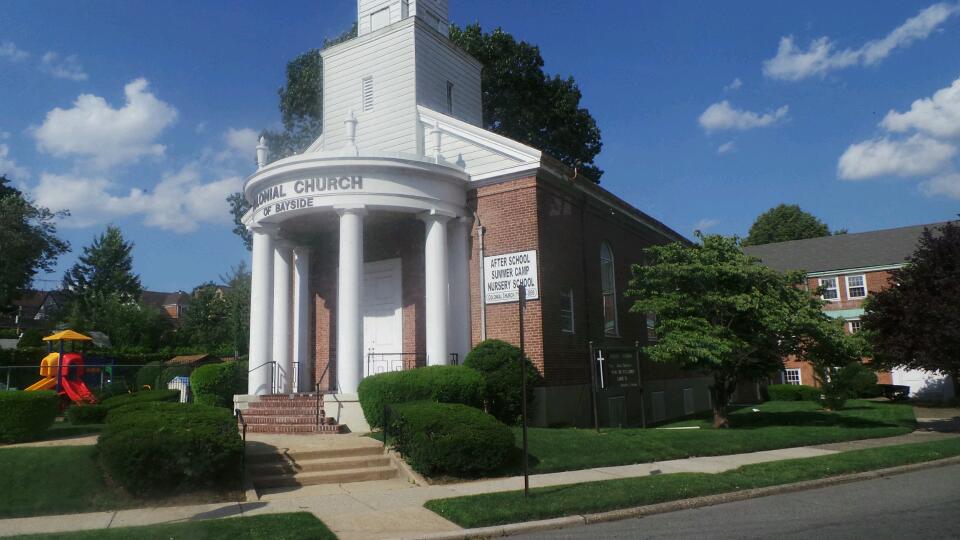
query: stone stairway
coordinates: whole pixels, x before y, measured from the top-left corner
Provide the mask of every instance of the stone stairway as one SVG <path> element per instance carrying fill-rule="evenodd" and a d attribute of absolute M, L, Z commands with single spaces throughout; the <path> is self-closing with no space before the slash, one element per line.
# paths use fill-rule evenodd
<path fill-rule="evenodd" d="M 360 445 L 352 447 L 346 447 L 317 450 L 291 450 L 254 453 L 247 455 L 247 467 L 253 483 L 258 491 L 274 488 L 291 488 L 321 484 L 345 483 L 396 478 L 399 472 L 379 445 Z"/>
<path fill-rule="evenodd" d="M 280 394 L 260 396 L 258 400 L 250 402 L 247 409 L 243 411 L 243 418 L 247 424 L 247 433 L 282 433 L 291 434 L 300 433 L 304 434 L 321 433 L 335 434 L 343 432 L 343 426 L 337 424 L 333 418 L 328 418 L 323 410 L 319 410 L 319 426 L 318 422 L 317 401 L 316 394 Z"/>

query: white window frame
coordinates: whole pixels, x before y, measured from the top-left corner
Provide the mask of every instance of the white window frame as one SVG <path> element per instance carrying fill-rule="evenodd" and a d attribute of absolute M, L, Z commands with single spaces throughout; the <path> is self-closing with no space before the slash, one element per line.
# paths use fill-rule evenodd
<path fill-rule="evenodd" d="M 856 333 L 860 331 L 861 328 L 862 330 L 862 323 L 860 319 L 851 319 L 847 321 L 848 323 L 848 328 L 851 335 Z M 861 327 L 855 330 L 853 325 L 855 323 L 859 323 Z"/>
<path fill-rule="evenodd" d="M 856 274 L 844 276 L 845 283 L 847 296 L 848 299 L 862 299 L 867 297 L 868 293 L 866 278 L 866 274 Z M 853 296 L 850 292 L 850 278 L 860 277 L 862 280 L 862 287 L 864 292 L 862 296 Z M 860 286 L 854 286 L 854 288 L 860 288 Z"/>
<path fill-rule="evenodd" d="M 575 334 L 575 320 L 574 301 L 573 290 L 569 289 L 562 292 L 560 298 L 561 332 L 571 334 Z M 564 327 L 563 323 L 565 311 L 569 313 L 569 327 Z"/>
<path fill-rule="evenodd" d="M 802 374 L 800 368 L 784 368 L 784 384 L 797 385 L 802 385 Z M 796 382 L 792 382 L 790 379 L 790 374 L 795 372 L 796 376 Z"/>
<path fill-rule="evenodd" d="M 613 250 L 608 242 L 604 241 L 601 244 L 600 255 L 601 297 L 603 304 L 602 318 L 604 325 L 604 335 L 610 337 L 620 337 L 617 304 L 615 261 Z M 612 321 L 608 321 L 606 317 L 606 303 L 608 295 L 611 299 L 612 303 Z M 605 265 L 609 263 L 609 282 L 610 288 L 605 288 Z"/>
<path fill-rule="evenodd" d="M 832 290 L 836 291 L 836 298 L 828 298 L 821 293 L 820 299 L 830 302 L 840 302 L 840 295 L 839 278 L 836 276 L 826 276 L 818 279 L 819 288 L 825 291 L 828 290 Z M 833 280 L 834 286 L 831 288 L 824 288 L 824 282 L 828 280 Z"/>

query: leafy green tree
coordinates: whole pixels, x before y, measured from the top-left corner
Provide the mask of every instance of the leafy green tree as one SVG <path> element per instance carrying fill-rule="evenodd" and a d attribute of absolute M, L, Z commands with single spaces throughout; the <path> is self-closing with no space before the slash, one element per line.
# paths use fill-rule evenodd
<path fill-rule="evenodd" d="M 231 348 L 232 330 L 228 324 L 229 306 L 222 289 L 211 282 L 195 287 L 192 293 L 190 303 L 185 307 L 182 322 L 178 333 L 183 343 L 204 348 L 210 351 L 218 351 L 225 348 Z"/>
<path fill-rule="evenodd" d="M 94 239 L 91 245 L 85 246 L 79 260 L 66 273 L 63 280 L 63 288 L 70 302 L 84 302 L 95 297 L 106 297 L 114 295 L 123 300 L 135 301 L 139 299 L 143 289 L 139 276 L 132 271 L 133 265 L 132 255 L 133 243 L 125 240 L 120 229 L 111 224 L 100 236 Z"/>
<path fill-rule="evenodd" d="M 831 234 L 827 225 L 811 214 L 802 210 L 798 205 L 791 205 L 781 204 L 759 215 L 751 227 L 743 245 L 758 245 L 779 242 L 827 236 Z M 847 232 L 843 230 L 836 233 L 841 234 Z"/>
<path fill-rule="evenodd" d="M 960 327 L 960 262 L 960 226 L 955 220 L 934 229 L 925 229 L 920 238 L 917 249 L 908 259 L 906 266 L 891 272 L 890 287 L 870 295 L 865 305 L 865 313 L 861 318 L 864 333 L 871 345 L 875 364 L 884 369 L 899 368 L 938 371 L 950 376 L 955 389 L 960 390 Z"/>
<path fill-rule="evenodd" d="M 247 354 L 249 338 L 251 284 L 251 274 L 245 263 L 241 262 L 240 264 L 232 268 L 228 274 L 219 278 L 227 287 L 224 296 L 228 309 L 226 324 L 230 329 L 232 350 L 236 356 Z"/>
<path fill-rule="evenodd" d="M 38 271 L 49 272 L 53 270 L 58 256 L 71 250 L 69 244 L 56 236 L 56 219 L 69 215 L 67 211 L 54 212 L 36 205 L 15 188 L 9 185 L 11 181 L 5 176 L 0 174 L 0 310 L 5 311 L 11 309 L 11 302 L 28 288 Z"/>
<path fill-rule="evenodd" d="M 449 39 L 483 64 L 482 83 L 483 124 L 486 129 L 540 149 L 569 166 L 578 168 L 580 174 L 598 183 L 603 172 L 593 163 L 602 148 L 600 129 L 587 109 L 580 105 L 582 95 L 573 78 L 547 75 L 543 70 L 544 61 L 537 46 L 516 39 L 500 28 L 485 34 L 477 23 L 461 28 L 452 24 Z"/>
<path fill-rule="evenodd" d="M 783 358 L 791 354 L 832 360 L 842 355 L 830 348 L 831 343 L 821 339 L 826 317 L 820 310 L 820 303 L 801 287 L 803 273 L 782 274 L 743 254 L 737 239 L 698 235 L 703 244 L 691 245 L 677 243 L 647 248 L 648 264 L 634 266 L 628 296 L 636 299 L 631 311 L 639 313 L 655 313 L 657 341 L 644 349 L 653 361 L 676 363 L 686 369 L 711 373 L 714 380 L 711 390 L 715 427 L 729 427 L 727 406 L 738 382 L 767 376 L 781 369 Z"/>
<path fill-rule="evenodd" d="M 233 232 L 240 237 L 247 250 L 252 250 L 252 234 L 242 221 L 244 214 L 249 210 L 250 206 L 246 200 L 242 192 L 236 192 L 229 195 L 226 199 L 230 207 L 234 223 Z"/>
<path fill-rule="evenodd" d="M 144 304 L 117 293 L 97 293 L 85 296 L 83 301 L 70 304 L 67 322 L 71 328 L 81 331 L 100 331 L 108 335 L 115 349 L 141 352 L 146 351 L 154 351 L 171 344 L 172 324 L 169 318 L 157 307 Z"/>

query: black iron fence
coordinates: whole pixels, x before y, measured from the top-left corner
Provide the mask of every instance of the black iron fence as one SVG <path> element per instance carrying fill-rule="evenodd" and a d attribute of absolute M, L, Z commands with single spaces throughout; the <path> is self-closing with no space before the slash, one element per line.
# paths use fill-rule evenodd
<path fill-rule="evenodd" d="M 400 371 L 419 368 L 427 366 L 427 354 L 418 352 L 369 352 L 367 355 L 367 366 L 366 373 L 370 375 L 392 371 Z M 450 353 L 448 357 L 448 364 L 453 365 L 460 365 L 460 359 L 458 353 Z"/>

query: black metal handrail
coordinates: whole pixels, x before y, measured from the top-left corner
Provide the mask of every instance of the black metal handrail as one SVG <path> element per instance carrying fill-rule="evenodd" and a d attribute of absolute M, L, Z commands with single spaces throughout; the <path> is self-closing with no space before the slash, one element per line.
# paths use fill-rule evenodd
<path fill-rule="evenodd" d="M 248 370 L 248 377 L 249 379 L 249 374 L 268 365 L 272 365 L 271 376 L 271 384 L 270 386 L 271 390 L 271 394 L 276 394 L 277 365 L 277 361 L 268 361 Z"/>
<path fill-rule="evenodd" d="M 241 457 L 241 480 L 242 486 L 245 482 L 245 478 L 246 470 L 245 466 L 246 444 L 247 424 L 240 409 L 235 409 L 235 416 L 240 424 L 242 432 L 243 450 Z"/>
<path fill-rule="evenodd" d="M 427 366 L 427 356 L 425 353 L 413 352 L 367 352 L 367 374 L 372 374 L 372 364 L 378 357 L 381 361 L 386 358 L 399 357 L 403 359 L 410 357 L 414 358 L 413 365 L 413 369 Z M 458 353 L 449 353 L 448 357 L 450 365 L 459 365 L 459 357 Z M 403 367 L 399 370 L 390 370 L 393 371 L 403 371 L 407 369 L 405 361 Z"/>

